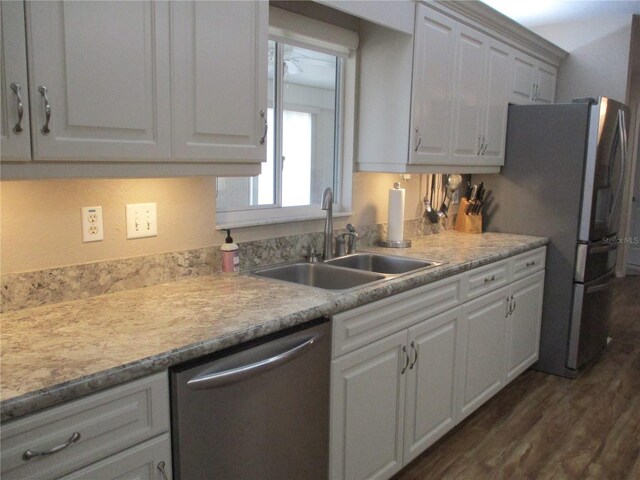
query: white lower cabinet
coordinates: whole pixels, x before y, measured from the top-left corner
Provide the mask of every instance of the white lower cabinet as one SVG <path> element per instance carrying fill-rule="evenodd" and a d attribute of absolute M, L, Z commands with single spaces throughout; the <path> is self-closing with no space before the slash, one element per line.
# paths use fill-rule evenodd
<path fill-rule="evenodd" d="M 459 321 L 461 309 L 457 308 L 359 349 L 332 362 L 331 479 L 389 478 L 455 425 L 455 373 L 457 366 L 460 336 Z"/>
<path fill-rule="evenodd" d="M 331 385 L 332 389 L 330 450 L 331 460 L 330 476 L 335 479 L 388 478 L 402 468 L 402 438 L 406 376 L 402 373 L 407 367 L 406 345 L 407 335 L 405 330 L 350 353 L 332 362 Z"/>
<path fill-rule="evenodd" d="M 504 357 L 506 338 L 506 322 L 507 302 L 509 287 L 504 287 L 496 291 L 479 298 L 464 305 L 464 329 L 463 360 L 460 378 L 460 389 L 461 398 L 460 415 L 461 419 L 467 416 L 492 396 L 502 387 L 504 380 Z"/>
<path fill-rule="evenodd" d="M 46 480 L 55 478 L 76 479 L 144 479 L 165 480 L 159 467 L 163 466 L 168 478 L 171 474 L 171 452 L 169 434 L 169 396 L 168 375 L 165 371 L 89 395 L 3 424 L 0 432 L 2 442 L 0 475 L 3 480 L 22 479 Z"/>
<path fill-rule="evenodd" d="M 337 315 L 333 325 L 334 345 L 331 378 L 330 478 L 334 480 L 379 479 L 389 478 L 410 462 L 537 360 L 543 292 L 545 247 L 544 247 L 348 311 Z M 360 340 L 369 337 L 371 343 L 365 345 Z M 396 331 L 388 331 L 396 324 Z"/>
<path fill-rule="evenodd" d="M 409 329 L 408 336 L 410 358 L 411 362 L 407 373 L 406 388 L 404 439 L 404 464 L 410 462 L 452 428 L 456 422 L 456 372 L 461 361 L 460 354 L 461 331 L 460 324 L 462 309 L 458 307 L 450 311 L 421 323 Z"/>
<path fill-rule="evenodd" d="M 507 357 L 507 382 L 515 378 L 538 359 L 544 285 L 544 272 L 541 271 L 512 284 L 511 289 L 512 295 L 511 306 L 512 312 L 507 318 L 508 322 Z"/>

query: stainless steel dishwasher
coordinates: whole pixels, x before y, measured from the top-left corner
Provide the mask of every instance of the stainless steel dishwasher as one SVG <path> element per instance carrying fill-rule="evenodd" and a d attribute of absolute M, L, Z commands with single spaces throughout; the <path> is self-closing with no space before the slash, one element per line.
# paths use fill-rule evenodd
<path fill-rule="evenodd" d="M 325 320 L 313 322 L 309 328 L 289 330 L 223 353 L 199 363 L 191 363 L 171 369 L 171 402 L 173 438 L 174 478 L 179 480 L 264 479 L 285 480 L 326 479 L 328 474 L 329 387 L 330 365 L 330 323 Z"/>

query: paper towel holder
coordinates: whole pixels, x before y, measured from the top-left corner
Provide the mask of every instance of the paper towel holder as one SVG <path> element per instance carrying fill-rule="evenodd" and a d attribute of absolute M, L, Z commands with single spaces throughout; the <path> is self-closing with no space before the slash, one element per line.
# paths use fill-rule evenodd
<path fill-rule="evenodd" d="M 389 231 L 387 232 L 388 240 L 380 240 L 378 244 L 383 247 L 390 248 L 407 248 L 411 246 L 411 241 L 406 239 L 398 239 L 397 230 L 393 236 L 397 238 L 390 240 L 391 234 L 391 222 L 389 219 Z M 403 212 L 404 208 L 404 190 L 401 190 L 399 181 L 393 184 L 393 189 L 389 190 L 389 213 L 392 209 L 392 193 L 396 196 L 396 192 L 400 194 L 400 203 L 394 206 L 400 208 L 400 212 L 399 219 L 401 227 L 400 228 L 402 233 L 402 225 L 404 222 L 404 216 Z M 391 218 L 390 213 L 389 214 L 389 218 Z M 404 236 L 401 232 L 402 237 Z"/>

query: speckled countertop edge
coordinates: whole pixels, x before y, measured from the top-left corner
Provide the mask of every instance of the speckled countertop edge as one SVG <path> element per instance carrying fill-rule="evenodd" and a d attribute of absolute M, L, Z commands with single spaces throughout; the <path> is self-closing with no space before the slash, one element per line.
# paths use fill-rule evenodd
<path fill-rule="evenodd" d="M 367 251 L 377 251 L 390 254 L 447 261 L 442 266 L 398 277 L 385 282 L 341 293 L 332 293 L 317 289 L 243 275 L 232 278 L 221 278 L 217 275 L 106 295 L 85 300 L 79 300 L 3 314 L 3 322 L 22 321 L 37 317 L 43 321 L 49 316 L 62 315 L 71 311 L 81 310 L 92 302 L 100 302 L 106 305 L 131 302 L 130 297 L 137 295 L 148 303 L 170 294 L 198 289 L 198 299 L 208 292 L 207 288 L 227 287 L 232 294 L 242 292 L 244 305 L 251 312 L 246 319 L 241 313 L 236 324 L 230 323 L 224 332 L 208 337 L 205 329 L 200 339 L 169 349 L 119 363 L 115 359 L 112 366 L 75 377 L 67 372 L 68 379 L 5 398 L 6 387 L 2 378 L 3 391 L 0 406 L 0 421 L 6 421 L 29 414 L 90 393 L 153 373 L 192 359 L 324 316 L 328 316 L 491 263 L 546 245 L 548 238 L 503 234 L 464 235 L 453 231 L 416 239 L 411 249 L 367 248 Z M 220 299 L 205 304 L 205 308 L 210 310 L 198 322 L 216 322 L 218 313 L 211 305 Z M 251 307 L 249 302 L 261 295 L 268 298 L 267 305 Z M 3 337 L 2 370 L 6 369 L 5 343 Z M 187 317 L 194 314 L 197 305 L 183 313 Z M 279 308 L 278 302 L 285 302 L 294 299 L 286 308 Z M 165 311 L 169 319 L 174 312 Z M 208 280 L 212 283 L 208 286 L 201 285 Z M 266 309 L 260 316 L 260 308 Z M 263 317 L 256 321 L 256 315 Z M 242 305 L 233 308 L 243 309 Z"/>

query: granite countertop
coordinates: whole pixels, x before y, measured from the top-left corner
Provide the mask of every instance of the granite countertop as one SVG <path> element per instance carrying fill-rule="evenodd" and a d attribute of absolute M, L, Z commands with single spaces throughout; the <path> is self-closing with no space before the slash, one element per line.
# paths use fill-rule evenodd
<path fill-rule="evenodd" d="M 292 326 L 320 317 L 327 316 L 544 245 L 548 242 L 547 238 L 495 233 L 474 235 L 447 232 L 414 239 L 410 249 L 367 248 L 366 250 L 444 261 L 445 265 L 406 275 L 366 287 L 339 293 L 246 275 L 227 276 L 220 274 L 187 279 L 165 284 L 2 314 L 0 398 L 0 420 L 4 421 L 34 412 L 95 391 L 165 369 L 171 366 Z"/>

